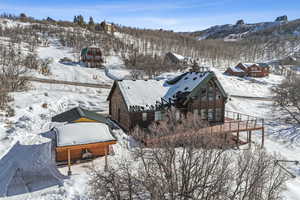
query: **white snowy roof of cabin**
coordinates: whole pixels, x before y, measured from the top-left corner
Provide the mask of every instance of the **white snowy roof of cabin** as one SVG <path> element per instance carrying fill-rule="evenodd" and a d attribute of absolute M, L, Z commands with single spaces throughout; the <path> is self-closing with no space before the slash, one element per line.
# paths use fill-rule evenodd
<path fill-rule="evenodd" d="M 246 67 L 246 68 L 251 67 L 251 66 L 257 64 L 255 63 L 242 63 L 242 65 Z"/>
<path fill-rule="evenodd" d="M 184 56 L 174 53 L 170 52 L 179 60 L 184 60 L 186 58 Z"/>
<path fill-rule="evenodd" d="M 102 123 L 93 123 L 89 122 L 85 123 L 83 122 L 81 123 L 73 123 L 67 124 L 56 129 L 57 139 L 57 146 L 66 146 L 77 145 L 95 143 L 105 142 L 117 140 L 111 135 L 109 128 L 106 124 Z"/>
<path fill-rule="evenodd" d="M 162 98 L 167 101 L 169 101 L 169 99 L 174 100 L 174 95 L 179 92 L 191 92 L 195 87 L 201 83 L 209 73 L 208 72 L 204 73 L 196 72 L 187 72 L 180 80 L 173 84 L 168 84 L 166 79 L 160 80 L 127 80 L 119 81 L 118 83 L 128 108 L 129 110 L 131 106 L 138 106 L 142 107 L 147 111 L 151 106 L 155 106 L 158 101 L 160 103 Z"/>
<path fill-rule="evenodd" d="M 240 69 L 242 68 L 236 67 L 230 67 L 230 69 L 234 72 L 244 72 L 244 70 Z"/>

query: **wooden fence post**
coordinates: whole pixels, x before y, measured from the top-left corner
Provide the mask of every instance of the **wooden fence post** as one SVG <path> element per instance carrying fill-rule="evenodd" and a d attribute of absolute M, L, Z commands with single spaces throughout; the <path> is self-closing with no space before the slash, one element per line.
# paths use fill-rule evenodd
<path fill-rule="evenodd" d="M 108 168 L 107 155 L 108 151 L 107 153 L 107 147 L 105 147 L 105 166 L 104 170 L 106 171 Z"/>
<path fill-rule="evenodd" d="M 240 125 L 240 121 L 238 121 L 238 127 L 237 134 L 237 138 L 236 145 L 240 144 L 239 143 L 239 133 Z"/>
<path fill-rule="evenodd" d="M 70 149 L 67 150 L 68 156 L 68 176 L 72 175 L 71 166 L 71 158 Z"/>
<path fill-rule="evenodd" d="M 262 141 L 261 148 L 264 148 L 264 134 L 265 136 L 264 129 L 264 119 L 262 119 Z"/>

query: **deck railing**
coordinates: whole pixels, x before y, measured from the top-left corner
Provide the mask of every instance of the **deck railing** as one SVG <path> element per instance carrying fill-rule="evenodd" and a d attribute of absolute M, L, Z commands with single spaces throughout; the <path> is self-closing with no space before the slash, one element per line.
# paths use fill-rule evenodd
<path fill-rule="evenodd" d="M 261 130 L 262 134 L 261 146 L 264 147 L 264 119 L 259 118 L 252 116 L 239 113 L 230 111 L 226 111 L 224 123 L 211 125 L 207 127 L 203 128 L 196 132 L 190 133 L 182 133 L 173 135 L 165 136 L 160 137 L 148 138 L 148 143 L 157 143 L 161 140 L 175 139 L 179 139 L 183 137 L 195 137 L 206 134 L 216 135 L 217 136 L 218 134 L 224 136 L 225 142 L 228 135 L 236 134 L 236 140 L 237 146 L 240 142 L 240 133 L 247 132 L 247 143 L 251 144 L 251 139 L 252 131 Z"/>

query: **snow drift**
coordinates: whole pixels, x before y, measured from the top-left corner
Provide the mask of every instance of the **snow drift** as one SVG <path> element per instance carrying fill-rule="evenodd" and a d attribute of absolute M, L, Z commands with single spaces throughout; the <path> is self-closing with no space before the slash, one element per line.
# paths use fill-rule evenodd
<path fill-rule="evenodd" d="M 52 156 L 52 144 L 50 139 L 43 138 L 42 142 L 34 144 L 25 145 L 18 142 L 14 145 L 0 161 L 0 197 L 16 195 L 35 191 L 49 187 L 57 185 L 62 185 L 62 182 L 65 177 L 57 170 L 54 160 Z"/>

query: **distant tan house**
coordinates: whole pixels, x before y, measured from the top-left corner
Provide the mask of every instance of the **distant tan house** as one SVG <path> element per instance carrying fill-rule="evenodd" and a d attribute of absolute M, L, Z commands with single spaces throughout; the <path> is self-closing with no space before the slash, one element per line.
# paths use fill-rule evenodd
<path fill-rule="evenodd" d="M 101 29 L 107 33 L 112 34 L 116 31 L 116 30 L 115 26 L 111 23 L 106 23 L 108 22 L 104 21 L 100 23 Z"/>

